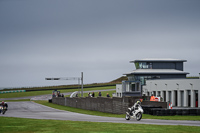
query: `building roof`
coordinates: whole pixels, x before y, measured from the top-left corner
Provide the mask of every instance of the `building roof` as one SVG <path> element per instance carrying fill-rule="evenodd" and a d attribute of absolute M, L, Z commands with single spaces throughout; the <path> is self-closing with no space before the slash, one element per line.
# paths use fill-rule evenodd
<path fill-rule="evenodd" d="M 137 69 L 135 70 L 131 71 L 133 72 L 126 73 L 123 75 L 137 74 L 190 74 L 188 72 L 180 71 L 181 70 L 169 69 Z"/>
<path fill-rule="evenodd" d="M 188 60 L 179 59 L 165 58 L 147 58 L 145 59 L 141 59 L 130 61 L 130 63 L 141 62 L 185 62 Z"/>

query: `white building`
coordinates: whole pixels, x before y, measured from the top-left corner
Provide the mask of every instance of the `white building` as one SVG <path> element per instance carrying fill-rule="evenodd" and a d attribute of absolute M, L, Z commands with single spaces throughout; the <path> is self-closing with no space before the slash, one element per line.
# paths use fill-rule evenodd
<path fill-rule="evenodd" d="M 143 86 L 143 94 L 150 96 L 153 92 L 154 96 L 161 96 L 165 102 L 172 102 L 173 107 L 174 106 L 183 107 L 200 107 L 200 79 L 161 79 L 159 80 L 148 80 L 146 81 L 146 85 Z"/>
<path fill-rule="evenodd" d="M 116 87 L 116 95 L 117 97 L 128 96 L 143 96 L 141 95 L 151 96 L 152 92 L 155 96 L 161 96 L 163 100 L 163 101 L 172 103 L 173 106 L 182 107 L 200 107 L 200 79 L 190 79 L 186 78 L 186 75 L 190 73 L 184 71 L 184 62 L 188 62 L 186 60 L 178 59 L 142 59 L 138 60 L 130 61 L 130 63 L 134 63 L 135 65 L 136 70 L 134 70 L 130 72 L 125 74 L 128 78 L 128 81 L 123 81 L 122 84 L 117 84 Z"/>

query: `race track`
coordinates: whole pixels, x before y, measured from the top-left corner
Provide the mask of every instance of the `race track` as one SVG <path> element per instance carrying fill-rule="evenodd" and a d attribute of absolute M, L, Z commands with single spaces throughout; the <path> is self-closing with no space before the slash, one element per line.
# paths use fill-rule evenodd
<path fill-rule="evenodd" d="M 165 120 L 145 119 L 140 120 L 142 121 L 137 121 L 133 119 L 132 119 L 128 121 L 123 118 L 104 117 L 98 116 L 88 115 L 76 113 L 65 111 L 55 109 L 42 105 L 36 103 L 34 102 L 29 101 L 25 102 L 8 102 L 9 107 L 7 112 L 6 113 L 6 114 L 0 116 L 9 117 L 29 118 L 38 119 L 43 119 L 62 120 L 82 121 L 95 122 L 104 122 L 121 123 L 140 124 L 147 124 L 166 125 L 176 125 L 195 126 L 200 126 L 200 122 L 198 121 L 185 121 Z"/>

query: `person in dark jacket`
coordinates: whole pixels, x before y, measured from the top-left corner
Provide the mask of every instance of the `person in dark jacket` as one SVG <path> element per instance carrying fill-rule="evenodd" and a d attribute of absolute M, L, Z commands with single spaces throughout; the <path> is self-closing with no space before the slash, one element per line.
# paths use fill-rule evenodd
<path fill-rule="evenodd" d="M 93 91 L 92 96 L 93 97 L 95 97 L 95 93 Z"/>
<path fill-rule="evenodd" d="M 101 97 L 102 96 L 101 92 L 98 92 L 98 96 Z"/>

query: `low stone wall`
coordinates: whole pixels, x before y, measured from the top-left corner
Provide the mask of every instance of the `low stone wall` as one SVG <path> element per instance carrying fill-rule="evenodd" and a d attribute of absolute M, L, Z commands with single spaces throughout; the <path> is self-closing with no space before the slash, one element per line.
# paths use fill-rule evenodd
<path fill-rule="evenodd" d="M 90 97 L 71 98 L 67 97 L 65 98 L 61 97 L 57 97 L 59 98 L 54 98 L 52 99 L 52 103 L 61 105 L 84 109 L 89 110 L 104 112 L 108 113 L 119 114 L 124 114 L 127 110 L 127 108 L 132 106 L 135 102 L 136 100 L 141 99 L 146 99 L 143 97 L 125 97 L 121 98 L 115 97 L 111 98 L 103 97 L 94 97 L 96 98 Z M 143 100 L 142 105 L 150 105 L 158 107 L 163 107 L 163 108 L 167 107 L 167 103 L 165 102 L 156 102 L 144 101 Z M 152 105 L 153 104 L 155 105 Z"/>

